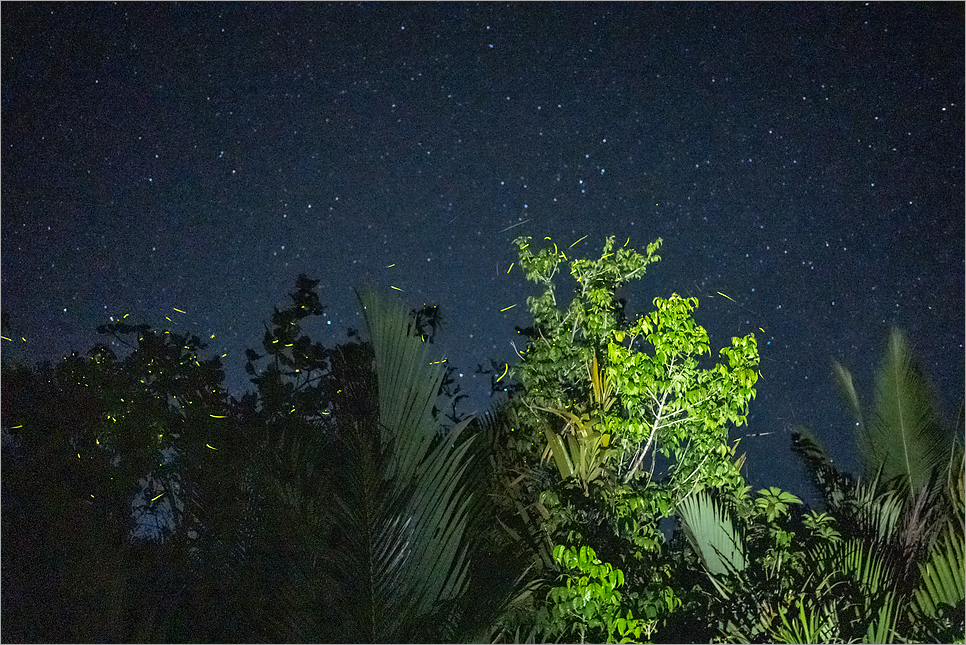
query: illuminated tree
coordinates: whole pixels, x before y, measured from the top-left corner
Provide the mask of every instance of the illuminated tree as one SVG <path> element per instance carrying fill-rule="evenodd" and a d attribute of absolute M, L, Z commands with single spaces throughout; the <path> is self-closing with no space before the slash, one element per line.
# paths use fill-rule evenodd
<path fill-rule="evenodd" d="M 600 623 L 595 632 L 589 623 L 544 622 L 545 630 L 534 633 L 540 638 L 624 638 L 630 633 L 652 633 L 680 603 L 668 579 L 670 570 L 660 521 L 675 514 L 676 504 L 710 486 L 738 498 L 746 492 L 733 445 L 728 444 L 728 426 L 744 423 L 757 379 L 758 354 L 754 334 L 735 339 L 720 352 L 723 362 L 706 365 L 710 347 L 706 332 L 692 320 L 698 301 L 675 296 L 655 299 L 653 312 L 629 321 L 615 290 L 640 277 L 658 257 L 659 239 L 641 253 L 608 237 L 599 259 L 570 258 L 552 241 L 539 250 L 532 248 L 530 238 L 518 238 L 519 264 L 527 279 L 540 285 L 542 293 L 527 300 L 535 323 L 522 333 L 527 341 L 509 375 L 516 380 L 498 454 L 507 505 L 503 523 L 512 529 L 511 539 L 532 548 L 533 562 L 544 575 L 568 575 L 559 557 L 553 557 L 560 549 L 590 547 L 601 563 L 622 572 L 625 590 L 613 623 Z M 515 619 L 512 608 L 503 627 L 508 630 L 549 606 L 549 617 L 563 598 L 544 585 L 542 601 L 520 605 Z M 571 297 L 557 285 L 567 267 L 576 284 Z"/>

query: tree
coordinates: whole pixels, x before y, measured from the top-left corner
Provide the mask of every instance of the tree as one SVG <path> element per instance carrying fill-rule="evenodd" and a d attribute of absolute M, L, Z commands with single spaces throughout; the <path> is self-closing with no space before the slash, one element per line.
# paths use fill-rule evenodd
<path fill-rule="evenodd" d="M 219 359 L 200 359 L 201 341 L 195 337 L 151 330 L 148 326 L 118 323 L 100 328 L 132 349 L 125 358 L 119 358 L 105 345 L 98 345 L 85 355 L 73 354 L 57 364 L 36 367 L 3 366 L 3 510 L 4 638 L 34 640 L 140 640 L 162 637 L 164 617 L 176 611 L 174 599 L 191 575 L 186 549 L 174 546 L 191 544 L 190 533 L 197 525 L 190 508 L 191 480 L 182 458 L 195 447 L 215 440 L 227 408 Z"/>
<path fill-rule="evenodd" d="M 241 432 L 228 451 L 218 451 L 230 473 L 210 489 L 205 507 L 233 510 L 209 515 L 205 561 L 210 563 L 202 580 L 206 599 L 225 607 L 224 617 L 207 626 L 210 639 L 315 642 L 374 640 L 449 640 L 459 633 L 473 534 L 466 529 L 468 514 L 479 501 L 472 483 L 478 476 L 476 448 L 466 421 L 448 425 L 437 408 L 448 367 L 427 355 L 440 321 L 437 311 L 429 306 L 409 314 L 366 293 L 360 299 L 370 334 L 366 341 L 350 330 L 350 340 L 327 350 L 301 334 L 302 319 L 322 312 L 315 281 L 301 275 L 288 307 L 275 310 L 262 342 L 263 354 L 247 351 L 247 368 L 257 389 L 238 404 L 232 419 Z M 445 399 L 454 411 L 457 392 Z M 427 418 L 412 406 L 426 405 Z M 442 526 L 450 526 L 449 533 L 433 533 Z"/>
<path fill-rule="evenodd" d="M 703 494 L 681 505 L 681 518 L 688 540 L 707 576 L 698 580 L 701 592 L 685 598 L 685 605 L 717 620 L 717 637 L 735 641 L 762 640 L 773 642 L 882 642 L 936 640 L 947 642 L 963 638 L 964 567 L 963 562 L 964 468 L 962 447 L 941 424 L 928 395 L 928 387 L 900 332 L 893 330 L 877 379 L 876 405 L 869 416 L 872 427 L 866 427 L 849 371 L 836 363 L 839 380 L 858 420 L 857 438 L 864 461 L 864 477 L 858 481 L 836 469 L 811 434 L 803 431 L 795 435 L 795 450 L 804 457 L 826 501 L 827 512 L 789 517 L 787 504 L 800 504 L 796 497 L 776 489 L 762 490 L 752 509 L 747 503 L 723 503 Z"/>
<path fill-rule="evenodd" d="M 892 601 L 896 616 L 890 637 L 963 639 L 964 569 L 963 549 L 966 496 L 962 434 L 962 404 L 956 429 L 947 427 L 940 420 L 929 385 L 901 330 L 891 329 L 885 354 L 876 375 L 874 403 L 870 412 L 864 412 L 850 371 L 838 363 L 833 364 L 838 382 L 856 422 L 856 438 L 863 465 L 863 475 L 858 481 L 836 468 L 811 433 L 804 429 L 794 436 L 796 451 L 805 459 L 831 513 L 838 518 L 847 537 L 845 567 L 855 567 L 855 554 L 863 549 L 875 552 L 882 560 L 883 576 L 893 593 Z M 862 576 L 867 569 L 854 569 L 856 576 Z"/>
<path fill-rule="evenodd" d="M 431 357 L 412 320 L 401 307 L 386 304 L 369 292 L 359 296 L 371 338 L 376 388 L 346 389 L 335 410 L 341 465 L 334 475 L 341 481 L 325 514 L 335 533 L 331 547 L 324 556 L 340 582 L 333 599 L 332 618 L 341 624 L 347 639 L 377 642 L 451 640 L 458 619 L 451 610 L 466 588 L 473 538 L 466 530 L 478 502 L 471 478 L 477 454 L 473 436 L 467 436 L 468 419 L 441 433 L 432 412 L 445 368 Z M 352 411 L 340 416 L 340 409 Z"/>
<path fill-rule="evenodd" d="M 101 327 L 132 351 L 120 360 L 106 345 L 35 370 L 5 363 L 3 379 L 3 638 L 14 640 L 238 641 L 453 640 L 486 618 L 465 594 L 471 575 L 479 570 L 474 556 L 476 531 L 482 521 L 478 483 L 483 475 L 476 430 L 456 412 L 458 390 L 443 398 L 447 366 L 427 354 L 441 318 L 430 306 L 409 314 L 368 294 L 362 297 L 371 340 L 355 338 L 328 350 L 301 333 L 302 320 L 322 312 L 315 281 L 300 275 L 289 306 L 274 311 L 259 353 L 246 353 L 256 391 L 236 402 L 223 391 L 220 359 L 202 359 L 199 339 L 122 322 Z"/>
<path fill-rule="evenodd" d="M 672 515 L 678 502 L 711 486 L 739 496 L 745 490 L 734 445 L 728 445 L 728 424 L 743 424 L 758 375 L 755 335 L 732 339 L 732 345 L 720 351 L 725 362 L 704 366 L 702 357 L 711 352 L 707 334 L 692 318 L 698 300 L 678 297 L 654 299 L 654 311 L 629 322 L 615 290 L 644 274 L 648 265 L 658 259 L 659 240 L 649 246 L 643 254 L 607 239 L 599 259 L 570 259 L 553 242 L 536 252 L 529 238 L 518 238 L 519 266 L 543 291 L 527 301 L 535 323 L 521 332 L 528 342 L 510 373 L 514 379 L 499 456 L 506 511 L 501 519 L 514 543 L 531 545 L 534 569 L 528 603 L 516 602 L 502 625 L 505 634 L 511 634 L 533 614 L 567 597 L 554 592 L 554 577 L 567 575 L 553 552 L 589 546 L 601 563 L 621 572 L 626 584 L 618 614 L 625 621 L 642 618 L 641 631 L 647 636 L 681 603 L 668 580 L 670 564 L 659 522 Z M 563 631 L 559 621 L 534 634 L 539 638 L 624 638 L 629 633 L 612 630 Z M 562 266 L 568 266 L 577 286 L 571 302 L 559 302 L 556 280 Z"/>

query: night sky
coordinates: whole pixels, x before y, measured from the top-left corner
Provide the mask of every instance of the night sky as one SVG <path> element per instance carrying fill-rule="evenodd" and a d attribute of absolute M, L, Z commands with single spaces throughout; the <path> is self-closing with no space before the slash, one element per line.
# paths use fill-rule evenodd
<path fill-rule="evenodd" d="M 867 400 L 891 324 L 905 330 L 950 419 L 964 392 L 964 7 L 963 3 L 604 4 L 106 4 L 2 4 L 2 309 L 10 318 L 3 360 L 50 361 L 108 340 L 95 327 L 119 318 L 199 334 L 225 362 L 230 391 L 237 396 L 252 387 L 243 371 L 245 347 L 258 348 L 273 306 L 285 306 L 299 272 L 318 279 L 327 314 L 306 331 L 329 346 L 344 340 L 346 327 L 362 327 L 353 289 L 370 284 L 414 307 L 438 303 L 446 321 L 437 341 L 478 411 L 490 406 L 488 375 L 475 375 L 477 364 L 513 360 L 514 327 L 530 323 L 524 301 L 534 288 L 512 264 L 516 235 L 553 238 L 597 258 L 607 234 L 640 248 L 662 236 L 662 259 L 627 296 L 630 312 L 647 311 L 653 298 L 677 293 L 699 297 L 698 321 L 709 330 L 713 351 L 754 330 L 759 340 L 763 374 L 748 424 L 731 435 L 770 433 L 744 439 L 751 485 L 780 485 L 808 497 L 801 466 L 790 451 L 790 430 L 808 424 L 847 468 L 856 466 L 850 421 L 831 375 L 833 357 L 852 368 Z"/>

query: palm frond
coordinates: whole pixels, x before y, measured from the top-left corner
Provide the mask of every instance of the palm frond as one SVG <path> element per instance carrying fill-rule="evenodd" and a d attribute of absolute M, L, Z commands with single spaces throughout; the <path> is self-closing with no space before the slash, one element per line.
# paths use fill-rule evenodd
<path fill-rule="evenodd" d="M 899 604 L 894 593 L 890 592 L 886 594 L 875 617 L 868 626 L 862 642 L 872 644 L 896 642 L 897 632 L 896 627 L 899 616 Z"/>
<path fill-rule="evenodd" d="M 429 346 L 416 335 L 405 307 L 383 303 L 372 292 L 359 295 L 370 334 L 377 377 L 377 408 L 338 422 L 342 445 L 341 484 L 330 508 L 338 535 L 336 545 L 327 556 L 342 581 L 338 606 L 344 613 L 343 635 L 348 639 L 381 642 L 445 639 L 438 630 L 453 620 L 429 620 L 445 605 L 462 594 L 467 582 L 470 542 L 466 529 L 477 492 L 469 484 L 468 473 L 476 456 L 474 437 L 465 437 L 469 419 L 455 425 L 446 436 L 440 436 L 431 411 L 445 370 L 428 355 Z"/>
<path fill-rule="evenodd" d="M 414 324 L 403 308 L 385 303 L 378 299 L 373 292 L 363 292 L 359 296 L 369 330 L 375 358 L 379 400 L 379 420 L 384 444 L 390 437 L 405 436 L 405 440 L 393 448 L 388 477 L 413 475 L 419 462 L 427 452 L 436 435 L 436 426 L 433 421 L 432 410 L 445 370 L 442 364 L 430 359 L 429 346 L 416 336 Z"/>
<path fill-rule="evenodd" d="M 747 565 L 744 550 L 744 543 L 737 531 L 728 512 L 706 492 L 702 491 L 682 500 L 678 505 L 678 512 L 686 536 L 708 570 L 713 576 L 725 576 L 743 571 Z"/>
<path fill-rule="evenodd" d="M 778 643 L 823 643 L 833 641 L 830 637 L 834 629 L 833 623 L 821 608 L 814 605 L 804 599 L 800 599 L 798 605 L 798 615 L 789 618 L 790 611 L 784 607 L 778 608 L 778 615 L 782 624 L 771 634 L 771 641 Z"/>
<path fill-rule="evenodd" d="M 820 492 L 827 507 L 832 509 L 837 507 L 852 494 L 855 483 L 847 473 L 842 473 L 834 464 L 827 451 L 812 431 L 806 427 L 800 426 L 792 433 L 792 449 L 805 463 L 812 483 Z"/>
<path fill-rule="evenodd" d="M 890 543 L 897 539 L 906 507 L 904 498 L 897 490 L 880 486 L 879 480 L 874 478 L 870 481 L 859 482 L 854 489 L 854 497 L 848 501 L 853 507 L 853 519 L 856 525 L 852 527 L 854 533 L 868 538 L 880 545 Z"/>
<path fill-rule="evenodd" d="M 850 371 L 837 361 L 833 361 L 833 369 L 836 379 L 837 384 L 852 414 L 856 421 L 857 426 L 860 432 L 864 429 L 864 421 L 863 412 L 859 396 L 855 386 L 853 377 Z"/>
<path fill-rule="evenodd" d="M 936 470 L 948 464 L 951 437 L 940 422 L 926 378 L 912 355 L 905 338 L 899 330 L 893 329 L 890 335 L 885 358 L 877 373 L 874 412 L 871 421 L 859 430 L 860 444 L 866 459 L 866 473 L 881 471 L 884 482 L 894 479 L 907 483 L 911 492 L 919 491 L 930 483 Z"/>
<path fill-rule="evenodd" d="M 954 525 L 950 523 L 943 532 L 940 539 L 932 550 L 927 561 L 919 565 L 920 575 L 920 584 L 913 596 L 913 607 L 921 616 L 935 616 L 940 605 L 944 604 L 955 607 L 964 600 L 966 585 L 966 577 L 964 559 L 964 548 L 962 535 L 958 535 Z"/>
<path fill-rule="evenodd" d="M 836 563 L 841 572 L 851 577 L 860 587 L 864 592 L 865 598 L 892 591 L 895 584 L 895 578 L 889 565 L 880 550 L 859 540 L 850 540 L 839 549 Z"/>
<path fill-rule="evenodd" d="M 944 496 L 949 513 L 957 522 L 960 534 L 966 533 L 966 453 L 963 442 L 963 432 L 957 423 L 956 439 L 953 444 L 947 469 Z"/>

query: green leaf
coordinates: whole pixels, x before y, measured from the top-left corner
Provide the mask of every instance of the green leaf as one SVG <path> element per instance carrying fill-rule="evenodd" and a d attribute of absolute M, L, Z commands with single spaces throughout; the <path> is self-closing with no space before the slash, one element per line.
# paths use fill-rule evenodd
<path fill-rule="evenodd" d="M 378 642 L 399 642 L 428 639 L 429 617 L 462 594 L 467 581 L 470 538 L 466 533 L 468 518 L 476 504 L 476 493 L 468 486 L 467 473 L 476 457 L 473 439 L 463 437 L 470 420 L 456 424 L 448 434 L 440 437 L 431 411 L 444 370 L 428 353 L 431 347 L 417 336 L 406 308 L 387 304 L 368 291 L 360 296 L 373 347 L 378 385 L 378 409 L 344 417 L 339 431 L 345 450 L 343 473 L 346 479 L 333 501 L 331 523 L 350 536 L 342 550 L 329 553 L 329 564 L 345 581 L 344 616 L 339 616 L 352 638 Z"/>
<path fill-rule="evenodd" d="M 866 460 L 866 474 L 871 477 L 880 470 L 882 481 L 888 481 L 897 478 L 908 485 L 911 493 L 916 493 L 929 484 L 936 471 L 946 465 L 951 448 L 951 437 L 939 420 L 928 384 L 923 373 L 913 357 L 904 336 L 900 331 L 892 329 L 885 358 L 877 373 L 874 412 L 868 425 L 860 433 L 860 445 Z"/>
<path fill-rule="evenodd" d="M 939 605 L 944 604 L 955 607 L 964 600 L 966 585 L 966 574 L 964 574 L 964 548 L 962 536 L 957 536 L 954 526 L 951 522 L 943 532 L 940 539 L 930 552 L 928 560 L 924 563 L 919 564 L 920 584 L 914 593 L 913 604 L 920 615 L 929 616 L 936 615 Z"/>
<path fill-rule="evenodd" d="M 678 504 L 678 512 L 687 538 L 710 573 L 716 576 L 725 576 L 743 571 L 748 566 L 745 558 L 743 541 L 737 532 L 727 511 L 703 491 L 687 498 Z"/>

